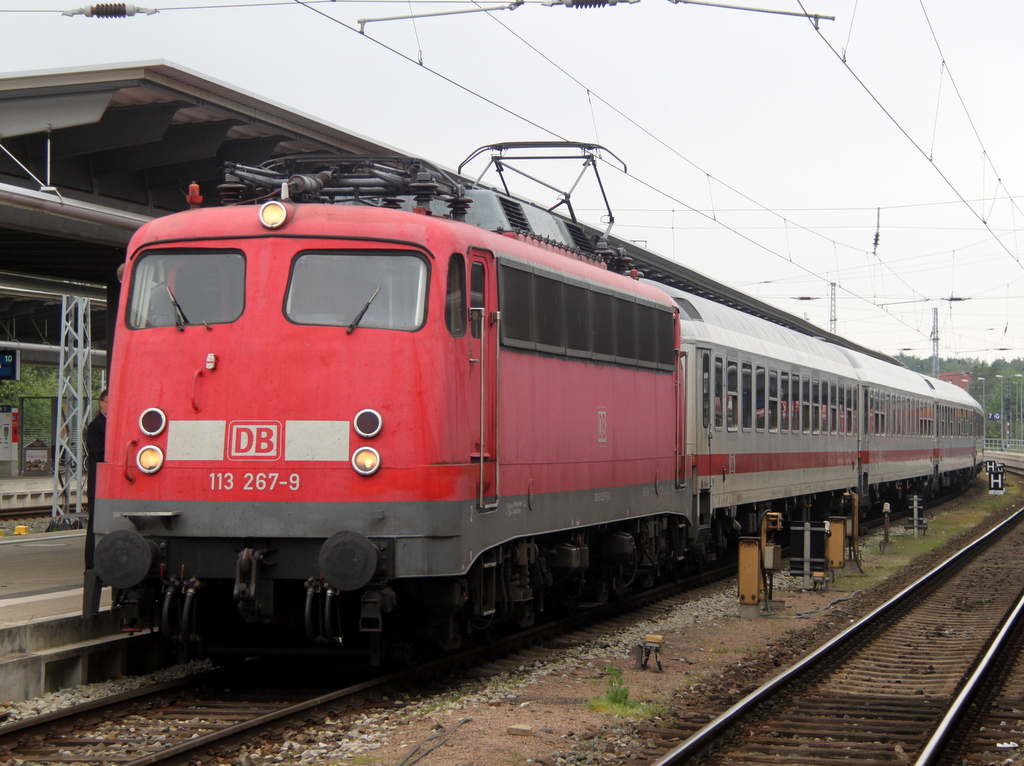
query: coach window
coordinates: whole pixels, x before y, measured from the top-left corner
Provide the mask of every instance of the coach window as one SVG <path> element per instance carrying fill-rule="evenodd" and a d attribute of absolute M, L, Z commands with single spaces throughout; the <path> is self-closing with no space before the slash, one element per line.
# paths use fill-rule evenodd
<path fill-rule="evenodd" d="M 445 321 L 451 335 L 458 337 L 465 335 L 466 323 L 465 265 L 461 254 L 456 253 L 452 255 L 449 262 L 445 309 Z"/>
<path fill-rule="evenodd" d="M 738 370 L 737 363 L 730 359 L 727 363 L 727 396 L 726 413 L 727 431 L 736 431 L 738 428 L 739 399 L 738 392 Z"/>
<path fill-rule="evenodd" d="M 711 389 L 712 391 L 711 378 L 711 369 L 710 354 L 706 352 L 702 352 L 702 422 L 705 429 L 710 428 Z"/>
<path fill-rule="evenodd" d="M 726 382 L 722 376 L 722 356 L 715 356 L 715 428 L 720 431 L 722 430 L 722 421 L 724 400 L 722 397 L 722 385 Z"/>
<path fill-rule="evenodd" d="M 778 371 L 772 370 L 769 374 L 768 425 L 769 431 L 774 432 L 778 432 L 779 428 L 779 398 Z"/>
<path fill-rule="evenodd" d="M 790 427 L 790 390 L 789 383 L 790 379 L 788 370 L 780 373 L 780 407 L 781 432 L 788 432 Z"/>
<path fill-rule="evenodd" d="M 843 384 L 839 384 L 838 389 L 838 434 L 845 435 L 847 431 L 846 402 L 846 386 Z"/>
<path fill-rule="evenodd" d="M 829 432 L 836 435 L 838 431 L 837 385 L 833 382 L 829 384 Z"/>
<path fill-rule="evenodd" d="M 723 358 L 716 356 L 715 360 L 714 375 L 714 389 L 715 429 L 721 430 L 723 423 L 723 407 L 724 403 L 723 398 Z"/>
<path fill-rule="evenodd" d="M 846 401 L 845 405 L 846 421 L 846 431 L 847 435 L 851 435 L 855 434 L 857 425 L 856 420 L 856 397 L 857 395 L 855 386 L 847 386 L 846 391 Z"/>
<path fill-rule="evenodd" d="M 754 417 L 757 430 L 764 430 L 765 426 L 766 391 L 765 368 L 757 366 L 755 370 L 755 396 L 753 404 L 754 408 Z"/>
<path fill-rule="evenodd" d="M 742 428 L 746 430 L 752 429 L 752 407 L 753 403 L 752 388 L 752 365 L 749 363 L 742 363 L 741 394 Z"/>
<path fill-rule="evenodd" d="M 790 392 L 790 428 L 792 433 L 796 434 L 800 432 L 800 417 L 801 413 L 800 396 L 800 377 L 798 372 L 794 371 L 791 375 Z"/>
<path fill-rule="evenodd" d="M 819 434 L 821 429 L 821 406 L 820 383 L 817 379 L 812 379 L 811 386 L 811 425 L 813 434 Z"/>
<path fill-rule="evenodd" d="M 807 376 L 803 376 L 802 381 L 801 405 L 802 419 L 802 432 L 806 434 L 811 432 L 812 423 L 811 396 L 811 381 Z"/>

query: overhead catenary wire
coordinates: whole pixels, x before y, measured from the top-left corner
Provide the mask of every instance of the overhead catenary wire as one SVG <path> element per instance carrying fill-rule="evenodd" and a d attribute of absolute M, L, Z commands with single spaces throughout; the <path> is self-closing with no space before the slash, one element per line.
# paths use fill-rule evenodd
<path fill-rule="evenodd" d="M 916 140 L 911 136 L 907 130 L 864 81 L 853 69 L 848 62 L 825 37 L 816 26 L 815 31 L 831 52 L 837 57 L 853 78 L 910 143 L 929 163 L 942 180 L 990 233 L 995 240 L 1023 271 L 1024 265 L 1017 254 L 1010 250 L 1006 245 L 991 228 L 985 217 L 976 211 L 956 186 Z M 803 0 L 796 0 L 802 10 L 806 11 L 803 4 Z"/>
<path fill-rule="evenodd" d="M 782 215 L 765 206 L 759 205 L 759 208 L 766 211 L 779 216 L 781 227 L 788 235 L 789 229 L 798 227 L 810 234 L 822 238 L 831 243 L 834 257 L 838 251 L 838 247 L 848 248 L 855 252 L 862 252 L 862 248 L 853 247 L 834 238 L 822 234 L 819 226 L 814 228 L 803 226 L 797 222 L 792 220 L 791 216 Z M 434 75 L 470 94 L 499 109 L 550 135 L 561 138 L 556 132 L 532 120 L 525 118 L 522 114 L 513 112 L 496 101 L 470 89 L 453 79 L 433 70 L 429 70 Z M 279 5 L 296 4 L 306 6 L 321 5 L 325 2 L 333 2 L 340 3 L 349 2 L 353 0 L 291 0 L 291 3 L 277 2 L 247 3 L 238 3 L 234 4 L 226 3 L 201 7 L 209 8 L 265 7 Z M 717 204 L 713 209 L 714 213 L 710 222 L 720 225 L 724 230 L 734 232 L 738 231 L 737 227 L 714 220 L 723 216 L 724 208 Z M 765 251 L 788 262 L 792 261 L 792 256 L 788 254 L 784 255 L 777 252 L 772 248 L 756 242 L 751 238 L 747 238 Z M 373 40 L 379 45 L 421 67 L 422 63 L 417 61 L 415 57 L 408 56 L 378 41 Z M 902 279 L 902 275 L 895 270 L 887 261 L 879 267 L 885 269 L 897 279 Z M 710 182 L 721 183 L 735 193 L 740 194 L 737 190 L 714 177 L 709 173 L 705 173 Z M 590 98 L 604 102 L 610 108 L 618 112 L 613 106 L 592 91 L 589 91 Z M 350 28 L 347 24 L 327 14 L 321 13 L 324 17 Z M 850 295 L 871 304 L 871 300 L 851 292 Z M 196 10 L 198 6 L 177 6 L 183 9 Z M 595 131 L 597 130 L 597 120 L 591 107 Z M 409 0 L 395 0 L 406 5 L 413 5 Z M 646 184 L 648 188 L 660 192 L 653 184 Z M 815 274 L 804 268 L 810 276 L 815 276 L 820 279 L 820 275 Z M 687 205 L 683 206 L 693 212 L 698 212 Z M 377 2 L 388 2 L 391 0 L 377 0 Z M 676 156 L 683 156 L 673 149 Z M 848 267 L 844 264 L 844 273 Z M 661 144 L 671 149 L 666 143 Z M 422 5 L 425 3 L 415 3 L 415 5 Z M 999 189 L 1006 189 L 1003 185 Z M 685 157 L 682 158 L 688 162 Z M 988 198 L 986 194 L 986 202 Z"/>

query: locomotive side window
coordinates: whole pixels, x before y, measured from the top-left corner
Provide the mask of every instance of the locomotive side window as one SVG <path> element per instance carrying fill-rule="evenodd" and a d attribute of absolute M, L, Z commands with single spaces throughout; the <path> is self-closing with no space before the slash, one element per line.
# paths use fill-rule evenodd
<path fill-rule="evenodd" d="M 738 427 L 739 398 L 738 393 L 738 368 L 737 363 L 733 360 L 728 360 L 727 365 L 727 398 L 726 413 L 727 431 L 736 431 Z"/>
<path fill-rule="evenodd" d="M 372 252 L 334 252 L 319 251 L 299 253 L 294 262 L 285 300 L 285 316 L 298 324 L 416 331 L 424 324 L 426 306 L 427 265 L 421 257 L 412 253 Z"/>
<path fill-rule="evenodd" d="M 533 337 L 531 323 L 531 317 L 533 302 L 533 282 L 532 277 L 529 273 L 517 270 L 503 270 L 502 274 L 503 288 L 504 295 L 513 295 L 517 296 L 516 300 L 503 300 L 501 305 L 503 331 L 507 339 L 530 343 L 532 349 Z M 482 302 L 482 291 L 479 298 Z"/>
<path fill-rule="evenodd" d="M 563 301 L 562 292 L 563 286 L 561 282 L 534 274 L 534 309 L 533 314 L 536 319 L 536 341 L 538 345 L 561 349 L 565 346 L 563 316 L 562 308 Z"/>
<path fill-rule="evenodd" d="M 715 357 L 715 364 L 714 387 L 715 411 L 715 429 L 721 430 L 723 423 L 723 409 L 724 405 L 723 394 L 723 361 L 722 357 Z"/>
<path fill-rule="evenodd" d="M 566 344 L 571 356 L 573 351 L 582 352 L 587 356 L 591 350 L 591 337 L 589 319 L 589 299 L 590 291 L 576 285 L 564 284 L 563 292 L 566 333 Z"/>
<path fill-rule="evenodd" d="M 611 295 L 596 292 L 591 295 L 591 323 L 594 341 L 593 348 L 594 353 L 604 356 L 609 362 L 615 355 L 614 306 L 615 300 Z"/>
<path fill-rule="evenodd" d="M 671 317 L 665 312 L 660 312 L 650 307 L 635 305 L 636 321 L 637 358 L 642 362 L 656 363 L 660 361 L 658 351 L 659 347 L 663 348 L 667 345 L 671 346 L 674 342 L 667 344 L 662 341 L 661 334 L 666 329 L 665 324 L 658 321 L 661 317 Z"/>
<path fill-rule="evenodd" d="M 244 257 L 240 252 L 194 251 L 161 251 L 144 252 L 133 268 L 127 323 L 130 328 L 137 329 L 176 326 L 231 323 L 241 316 L 244 307 L 246 266 Z"/>
<path fill-rule="evenodd" d="M 590 284 L 577 284 L 561 275 L 549 276 L 542 266 L 514 265 L 502 260 L 499 274 L 502 321 L 502 341 L 506 346 L 554 355 L 670 371 L 675 368 L 675 318 L 672 312 L 630 297 L 622 297 L 614 289 Z"/>
<path fill-rule="evenodd" d="M 471 268 L 470 289 L 470 308 L 486 308 L 485 301 L 485 276 L 483 263 L 474 263 Z M 478 340 L 481 336 L 482 329 L 478 321 L 472 324 L 471 330 L 472 336 Z"/>
<path fill-rule="evenodd" d="M 465 335 L 466 325 L 465 263 L 461 254 L 452 254 L 449 264 L 445 310 L 445 320 L 450 333 L 457 338 Z"/>
<path fill-rule="evenodd" d="M 636 304 L 620 299 L 615 299 L 616 316 L 615 327 L 617 361 L 628 363 L 634 362 L 637 358 L 636 329 Z"/>

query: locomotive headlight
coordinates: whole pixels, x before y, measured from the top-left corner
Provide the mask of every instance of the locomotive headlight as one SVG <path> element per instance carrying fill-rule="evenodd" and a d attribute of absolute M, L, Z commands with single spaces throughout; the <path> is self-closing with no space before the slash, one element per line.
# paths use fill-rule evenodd
<path fill-rule="evenodd" d="M 136 460 L 139 470 L 146 474 L 152 474 L 156 472 L 161 468 L 164 461 L 164 456 L 160 448 L 154 445 L 148 445 L 140 450 L 137 456 Z"/>
<path fill-rule="evenodd" d="M 380 432 L 382 428 L 382 419 L 380 414 L 372 409 L 365 409 L 356 414 L 354 421 L 354 428 L 359 435 L 365 438 L 371 438 L 377 436 Z"/>
<path fill-rule="evenodd" d="M 142 413 L 139 419 L 139 426 L 143 433 L 149 436 L 156 436 L 163 432 L 167 424 L 167 419 L 165 414 L 159 408 L 149 408 Z"/>
<path fill-rule="evenodd" d="M 287 216 L 287 209 L 284 204 L 276 200 L 271 200 L 263 205 L 259 211 L 259 217 L 260 221 L 266 228 L 273 229 L 280 227 L 286 222 Z"/>
<path fill-rule="evenodd" d="M 360 474 L 366 476 L 372 475 L 379 469 L 381 460 L 378 452 L 372 448 L 368 447 L 361 447 L 354 452 L 351 462 L 354 469 Z"/>

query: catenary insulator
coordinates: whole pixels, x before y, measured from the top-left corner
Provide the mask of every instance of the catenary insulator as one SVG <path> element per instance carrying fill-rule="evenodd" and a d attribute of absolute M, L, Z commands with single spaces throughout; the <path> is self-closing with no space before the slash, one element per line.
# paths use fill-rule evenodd
<path fill-rule="evenodd" d="M 240 202 L 246 197 L 247 188 L 245 184 L 237 182 L 225 182 L 217 186 L 217 190 L 222 204 L 226 205 Z"/>

